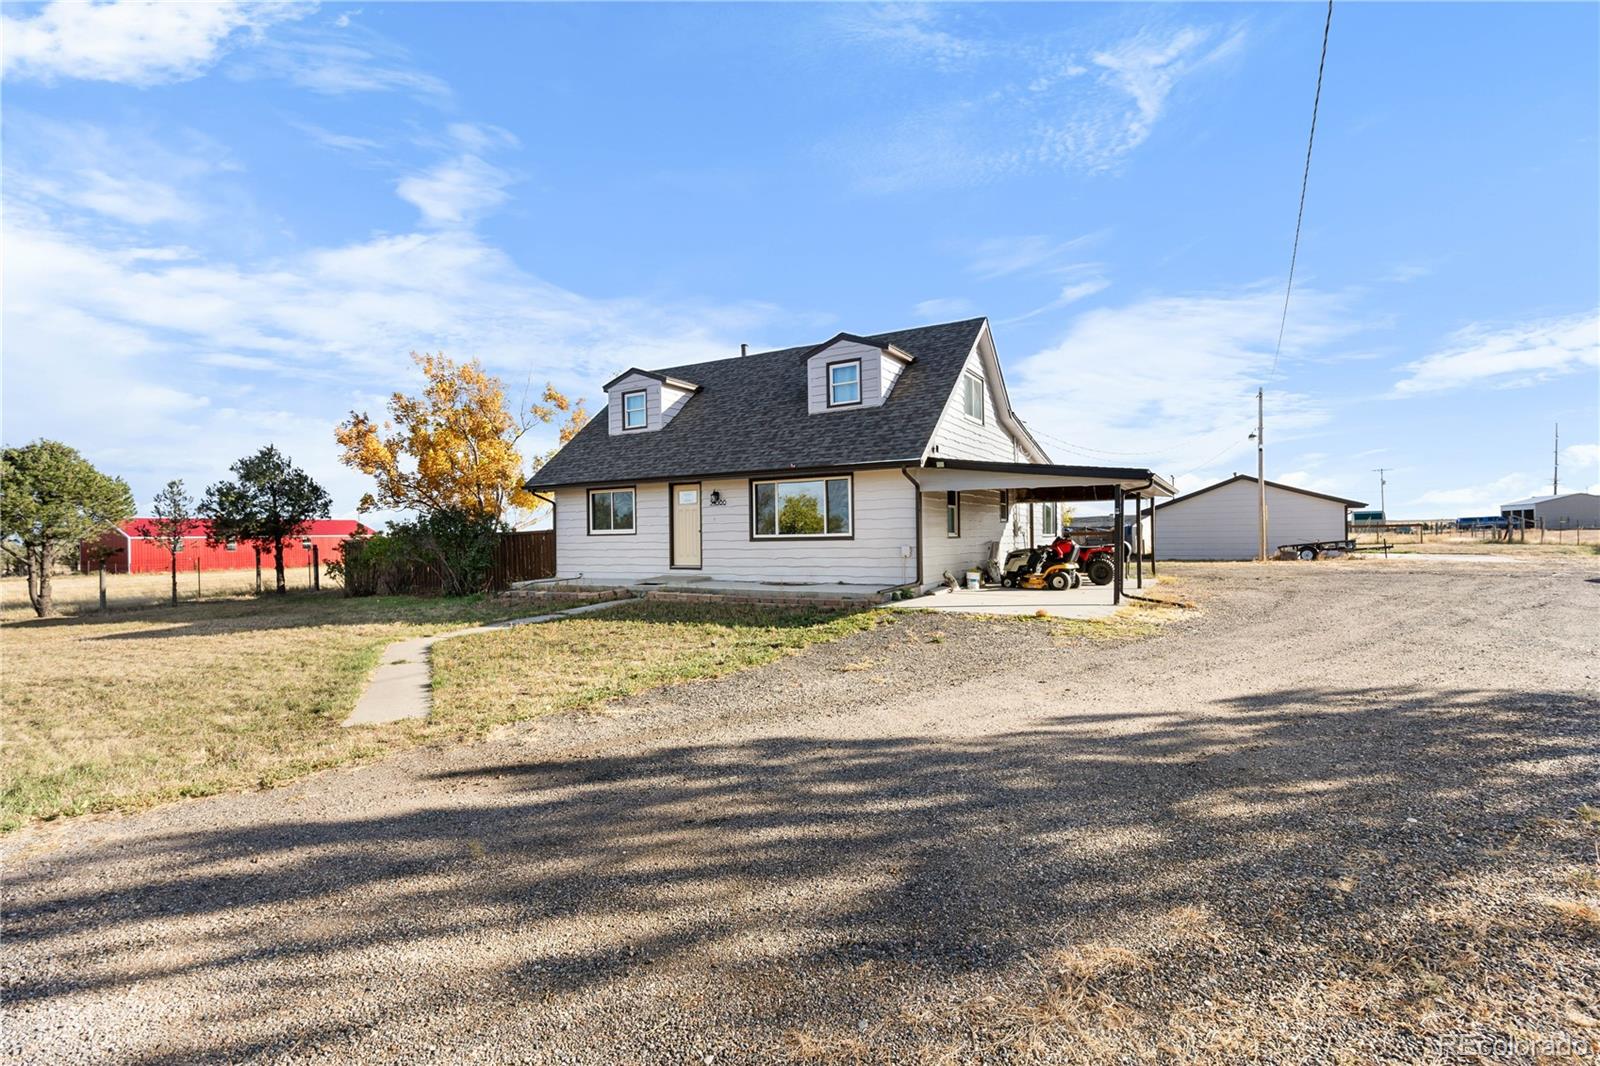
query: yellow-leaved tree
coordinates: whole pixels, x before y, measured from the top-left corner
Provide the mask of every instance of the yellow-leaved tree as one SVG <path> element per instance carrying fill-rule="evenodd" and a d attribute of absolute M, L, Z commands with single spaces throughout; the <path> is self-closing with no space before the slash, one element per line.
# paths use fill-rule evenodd
<path fill-rule="evenodd" d="M 510 522 L 513 511 L 534 512 L 541 502 L 523 488 L 529 473 L 519 449 L 520 442 L 536 425 L 553 423 L 564 414 L 557 436 L 564 445 L 588 420 L 582 399 L 572 402 L 547 383 L 542 400 L 516 415 L 507 407 L 503 382 L 485 371 L 478 360 L 458 364 L 442 354 L 411 354 L 427 380 L 423 393 L 414 397 L 395 392 L 388 403 L 389 418 L 380 425 L 364 413 L 355 413 L 336 427 L 336 437 L 343 450 L 341 462 L 375 478 L 378 490 L 363 497 L 360 509 L 389 508 L 415 510 L 424 513 L 465 512 Z M 535 470 L 549 456 L 536 457 Z"/>

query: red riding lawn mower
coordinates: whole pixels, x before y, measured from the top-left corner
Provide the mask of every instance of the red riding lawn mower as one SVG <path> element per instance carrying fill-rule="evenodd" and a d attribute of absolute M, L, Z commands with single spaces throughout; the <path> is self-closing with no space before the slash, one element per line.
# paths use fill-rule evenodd
<path fill-rule="evenodd" d="M 1000 578 L 1001 587 L 1011 588 L 1060 590 L 1079 587 L 1082 577 L 1079 566 L 1081 547 L 1066 537 L 1057 537 L 1049 546 L 1015 550 L 1007 554 Z"/>
<path fill-rule="evenodd" d="M 1078 586 L 1085 575 L 1094 585 L 1109 585 L 1115 578 L 1115 545 L 1110 543 L 1100 544 L 1086 544 L 1063 535 L 1058 537 L 1047 547 L 1014 550 L 1006 556 L 1000 580 L 1002 587 L 1063 589 Z"/>

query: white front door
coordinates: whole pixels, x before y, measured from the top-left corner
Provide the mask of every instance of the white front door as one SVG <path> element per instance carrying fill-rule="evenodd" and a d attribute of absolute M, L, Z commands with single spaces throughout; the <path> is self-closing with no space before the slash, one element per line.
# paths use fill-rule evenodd
<path fill-rule="evenodd" d="M 675 568 L 701 568 L 701 492 L 699 483 L 683 483 L 671 485 L 672 501 L 671 524 L 672 533 L 671 566 Z"/>

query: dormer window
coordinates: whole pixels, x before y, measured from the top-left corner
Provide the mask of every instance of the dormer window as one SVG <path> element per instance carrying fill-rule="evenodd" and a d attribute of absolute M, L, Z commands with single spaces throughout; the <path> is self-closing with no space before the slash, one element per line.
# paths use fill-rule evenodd
<path fill-rule="evenodd" d="M 624 393 L 623 398 L 623 420 L 622 429 L 627 430 L 637 430 L 646 428 L 647 420 L 647 390 L 641 390 Z"/>
<path fill-rule="evenodd" d="M 856 405 L 861 402 L 861 360 L 855 360 L 828 364 L 828 407 Z"/>

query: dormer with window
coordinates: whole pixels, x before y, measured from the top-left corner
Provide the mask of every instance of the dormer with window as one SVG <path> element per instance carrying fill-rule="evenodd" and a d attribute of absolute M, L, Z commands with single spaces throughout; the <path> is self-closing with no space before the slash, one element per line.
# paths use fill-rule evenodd
<path fill-rule="evenodd" d="M 811 414 L 847 411 L 879 406 L 887 400 L 900 375 L 913 361 L 912 357 L 892 345 L 883 345 L 849 334 L 841 334 L 817 348 L 807 357 L 808 407 Z"/>
<path fill-rule="evenodd" d="M 612 436 L 658 431 L 672 420 L 698 388 L 695 384 L 652 372 L 632 368 L 606 384 L 608 429 Z"/>

